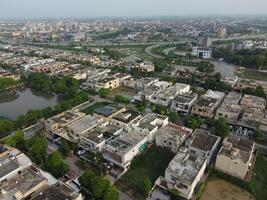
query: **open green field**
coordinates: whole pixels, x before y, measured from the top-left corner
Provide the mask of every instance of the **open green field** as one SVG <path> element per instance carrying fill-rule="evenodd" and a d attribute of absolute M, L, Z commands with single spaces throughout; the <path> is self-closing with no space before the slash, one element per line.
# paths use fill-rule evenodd
<path fill-rule="evenodd" d="M 135 158 L 132 163 L 129 170 L 128 170 L 116 184 L 120 190 L 134 196 L 134 199 L 145 199 L 145 198 L 140 191 L 140 186 L 141 186 L 144 179 L 144 178 L 148 178 L 151 182 L 152 186 L 156 180 L 159 176 L 164 176 L 165 169 L 167 168 L 169 163 L 172 159 L 174 156 L 174 154 L 168 150 L 157 147 L 154 144 L 152 147 L 148 149 L 143 153 Z"/>
<path fill-rule="evenodd" d="M 238 76 L 242 78 L 253 79 L 258 80 L 267 81 L 267 73 L 254 71 L 245 70 L 239 73 L 237 73 Z"/>
<path fill-rule="evenodd" d="M 95 110 L 95 109 L 106 106 L 107 105 L 112 104 L 109 102 L 98 102 L 90 106 L 83 110 L 81 111 L 87 114 L 92 114 Z"/>
<path fill-rule="evenodd" d="M 111 90 L 107 97 L 107 98 L 112 99 L 114 99 L 115 96 L 119 95 L 123 96 L 128 99 L 130 100 L 130 99 L 137 94 L 133 89 L 125 87 L 120 87 L 118 88 L 117 88 L 113 90 Z"/>
<path fill-rule="evenodd" d="M 258 200 L 266 200 L 267 198 L 267 158 L 262 156 L 258 156 L 257 159 L 254 170 L 253 176 L 251 181 L 249 185 L 250 185 L 252 191 L 252 195 Z"/>

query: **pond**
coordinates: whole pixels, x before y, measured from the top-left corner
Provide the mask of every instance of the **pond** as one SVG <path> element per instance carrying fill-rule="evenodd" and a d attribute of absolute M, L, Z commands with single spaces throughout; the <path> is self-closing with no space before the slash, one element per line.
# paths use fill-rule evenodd
<path fill-rule="evenodd" d="M 24 88 L 12 92 L 0 94 L 0 116 L 9 118 L 13 120 L 15 120 L 18 116 L 26 114 L 28 110 L 40 109 L 55 105 L 63 101 L 63 98 L 55 94 L 49 94 L 36 90 L 28 88 Z"/>

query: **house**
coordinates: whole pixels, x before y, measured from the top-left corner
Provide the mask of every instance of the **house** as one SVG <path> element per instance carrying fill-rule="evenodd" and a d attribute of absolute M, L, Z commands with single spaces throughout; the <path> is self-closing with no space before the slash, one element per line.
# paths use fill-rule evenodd
<path fill-rule="evenodd" d="M 111 119 L 113 117 L 121 113 L 126 111 L 126 108 L 122 106 L 113 104 L 111 105 L 109 105 L 95 109 L 94 112 L 96 114 L 104 117 L 107 118 Z"/>
<path fill-rule="evenodd" d="M 161 92 L 153 95 L 152 96 L 150 100 L 151 103 L 158 104 L 164 106 L 169 106 L 171 102 L 172 98 L 173 99 L 179 94 L 189 93 L 190 91 L 190 85 L 181 83 L 176 83 L 176 84 L 171 86 L 167 88 Z"/>
<path fill-rule="evenodd" d="M 39 169 L 36 167 L 32 165 L 32 166 L 26 168 L 22 170 L 18 173 L 12 178 L 8 180 L 1 183 L 0 186 L 0 199 L 14 200 L 25 199 L 29 198 L 32 195 L 36 192 L 40 190 L 47 185 L 48 180 L 41 174 Z"/>
<path fill-rule="evenodd" d="M 107 143 L 104 147 L 102 152 L 102 156 L 107 160 L 115 164 L 115 165 L 124 169 L 127 169 L 130 165 L 133 158 L 145 150 L 147 146 L 147 134 L 143 133 L 137 133 L 132 130 L 128 131 L 126 131 L 120 134 L 116 137 L 107 142 Z"/>
<path fill-rule="evenodd" d="M 124 111 L 119 113 L 113 117 L 111 119 L 111 123 L 119 127 L 124 128 L 125 128 L 132 125 L 133 122 L 141 118 L 141 116 L 138 112 L 131 110 L 128 109 Z"/>
<path fill-rule="evenodd" d="M 222 117 L 226 119 L 228 123 L 236 125 L 238 121 L 241 114 L 242 108 L 240 105 L 240 102 L 242 98 L 242 94 L 240 93 L 234 92 L 230 92 L 225 98 L 223 102 L 217 110 L 216 112 L 215 119 L 218 119 Z"/>
<path fill-rule="evenodd" d="M 167 169 L 165 171 L 165 179 L 167 186 L 168 190 L 174 190 L 178 191 L 178 194 L 183 197 L 187 199 L 191 199 L 195 189 L 197 185 L 200 181 L 203 175 L 207 165 L 207 159 L 203 157 L 197 157 L 186 152 L 179 151 L 173 159 L 169 164 Z"/>
<path fill-rule="evenodd" d="M 163 81 L 155 81 L 154 83 L 149 86 L 144 88 L 144 89 L 139 91 L 138 94 L 139 95 L 134 96 L 134 99 L 137 100 L 149 100 L 153 97 L 152 96 L 157 94 L 163 91 L 167 88 L 173 84 L 171 82 Z"/>
<path fill-rule="evenodd" d="M 241 179 L 247 181 L 249 180 L 253 169 L 255 157 L 254 150 L 255 152 L 255 143 L 251 141 L 238 138 L 230 137 L 226 137 L 223 142 L 223 144 L 220 150 L 219 151 L 216 159 L 215 168 L 225 173 L 230 175 Z"/>
<path fill-rule="evenodd" d="M 58 200 L 62 199 L 67 200 L 82 200 L 84 199 L 81 193 L 76 192 L 75 190 L 66 184 L 62 183 L 63 182 L 59 182 L 51 186 L 49 186 L 45 188 L 41 191 L 37 195 L 30 199 L 31 200 L 53 200 L 57 199 Z"/>
<path fill-rule="evenodd" d="M 186 142 L 186 146 L 188 147 L 188 152 L 192 155 L 200 157 L 203 157 L 207 159 L 207 164 L 211 164 L 213 160 L 216 156 L 217 151 L 220 144 L 221 138 L 217 136 L 210 134 L 210 132 L 199 129 L 196 129 L 191 135 Z"/>
<path fill-rule="evenodd" d="M 92 129 L 87 131 L 80 139 L 80 141 L 79 145 L 83 148 L 89 151 L 96 152 L 101 152 L 103 149 L 106 143 L 114 137 L 120 134 L 122 134 L 121 133 L 123 129 L 118 127 L 118 126 L 113 125 L 108 121 L 103 121 L 103 122 Z"/>
<path fill-rule="evenodd" d="M 251 95 L 244 95 L 244 96 L 241 101 L 241 105 L 244 109 L 248 109 L 263 110 L 261 111 L 265 110 L 266 106 L 266 100 L 264 98 Z"/>
<path fill-rule="evenodd" d="M 163 147 L 165 148 L 169 148 L 172 152 L 177 153 L 178 150 L 180 146 L 184 143 L 186 139 L 193 131 L 194 130 L 185 127 L 174 124 L 168 124 L 167 126 L 163 127 L 162 127 L 157 131 L 155 141 L 157 146 Z"/>
<path fill-rule="evenodd" d="M 146 135 L 148 141 L 151 142 L 155 140 L 155 135 L 158 129 L 165 126 L 169 123 L 168 118 L 169 117 L 153 113 L 148 113 L 140 119 L 137 120 L 133 122 L 132 126 L 137 133 L 144 134 Z"/>
<path fill-rule="evenodd" d="M 208 90 L 206 94 L 202 95 L 194 105 L 192 109 L 192 114 L 198 115 L 202 117 L 211 118 L 214 116 L 216 110 L 220 105 L 223 100 L 225 93 L 216 91 Z"/>
<path fill-rule="evenodd" d="M 198 94 L 194 93 L 185 93 L 183 94 L 178 94 L 174 99 L 173 98 L 171 103 L 170 110 L 173 112 L 177 112 L 175 113 L 182 112 L 189 113 L 191 110 L 194 104 L 197 100 L 198 96 Z"/>

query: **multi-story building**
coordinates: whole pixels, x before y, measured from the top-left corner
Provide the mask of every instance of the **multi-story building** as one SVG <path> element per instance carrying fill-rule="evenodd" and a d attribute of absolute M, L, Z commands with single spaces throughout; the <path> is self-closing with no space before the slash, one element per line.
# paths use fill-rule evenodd
<path fill-rule="evenodd" d="M 173 98 L 174 99 L 178 94 L 182 94 L 189 93 L 190 91 L 190 85 L 181 83 L 176 83 L 176 84 L 171 86 L 167 88 L 161 92 L 153 95 L 152 96 L 150 100 L 151 103 L 158 104 L 164 106 L 169 106 Z"/>
<path fill-rule="evenodd" d="M 170 108 L 172 112 L 182 112 L 189 113 L 191 110 L 194 104 L 197 100 L 198 96 L 196 93 L 187 93 L 183 94 L 180 94 L 178 95 L 173 99 L 172 100 Z"/>
<path fill-rule="evenodd" d="M 212 56 L 212 50 L 210 48 L 194 47 L 193 46 L 192 52 L 192 56 L 193 56 L 204 59 L 210 59 Z"/>
<path fill-rule="evenodd" d="M 191 135 L 187 141 L 186 140 L 186 145 L 188 148 L 188 152 L 192 155 L 200 157 L 203 157 L 207 159 L 207 163 L 209 164 L 212 162 L 216 155 L 215 155 L 219 147 L 221 139 L 220 137 L 210 134 L 210 132 L 199 129 L 196 129 Z"/>
<path fill-rule="evenodd" d="M 218 153 L 215 165 L 216 169 L 217 169 L 223 172 L 232 176 L 234 176 L 243 180 L 249 181 L 252 173 L 254 164 L 255 156 L 254 152 L 255 150 L 255 143 L 248 140 L 246 140 L 238 138 L 230 137 L 226 137 L 223 142 L 223 145 Z"/>
<path fill-rule="evenodd" d="M 168 168 L 165 171 L 165 180 L 167 185 L 167 189 L 172 190 L 177 190 L 179 195 L 187 199 L 191 199 L 195 189 L 197 185 L 200 181 L 203 175 L 207 165 L 207 161 L 208 160 L 203 157 L 197 157 L 185 152 L 179 151 L 173 159 L 169 164 Z"/>
<path fill-rule="evenodd" d="M 225 93 L 216 91 L 208 90 L 206 94 L 202 95 L 194 105 L 192 109 L 192 114 L 198 115 L 202 117 L 211 118 L 214 116 L 216 110 L 220 105 L 223 100 Z"/>
<path fill-rule="evenodd" d="M 191 134 L 193 131 L 194 130 L 185 127 L 174 124 L 169 124 L 166 126 L 161 128 L 157 131 L 155 141 L 157 146 L 163 147 L 165 148 L 169 148 L 172 152 L 176 153 L 181 145 L 185 142 L 186 138 L 188 138 Z"/>
<path fill-rule="evenodd" d="M 228 123 L 233 124 L 237 124 L 238 121 L 241 114 L 242 108 L 240 105 L 240 102 L 242 98 L 242 93 L 230 92 L 225 98 L 223 102 L 217 110 L 216 112 L 215 119 L 224 118 L 226 119 Z"/>

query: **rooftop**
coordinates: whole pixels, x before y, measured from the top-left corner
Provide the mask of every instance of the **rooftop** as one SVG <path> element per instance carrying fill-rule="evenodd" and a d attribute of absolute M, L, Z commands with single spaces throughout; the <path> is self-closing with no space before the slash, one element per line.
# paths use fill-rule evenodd
<path fill-rule="evenodd" d="M 75 200 L 78 198 L 79 194 L 77 193 L 68 186 L 62 183 L 58 183 L 56 184 L 51 186 L 47 188 L 36 196 L 37 197 L 32 198 L 32 200 Z"/>
<path fill-rule="evenodd" d="M 114 117 L 112 118 L 118 121 L 120 121 L 128 124 L 129 123 L 134 120 L 139 116 L 141 115 L 137 112 L 132 110 L 127 110 L 125 111 L 120 113 Z"/>
<path fill-rule="evenodd" d="M 5 155 L 2 157 L 0 157 L 0 178 L 1 178 L 7 175 L 20 167 L 20 166 L 16 158 L 17 157 L 14 157 L 10 155 Z"/>
<path fill-rule="evenodd" d="M 187 93 L 183 94 L 179 94 L 172 100 L 182 103 L 188 103 L 190 102 L 198 96 L 196 93 Z"/>
<path fill-rule="evenodd" d="M 7 197 L 7 199 L 12 199 L 12 196 L 21 195 L 22 193 L 22 195 L 26 193 L 38 185 L 42 183 L 46 183 L 47 181 L 41 174 L 38 169 L 33 166 L 32 166 L 23 170 L 21 174 L 19 175 L 18 175 L 12 179 L 10 181 L 1 183 L 0 188 L 1 193 L 0 194 L 0 199 L 4 198 L 3 196 Z"/>
<path fill-rule="evenodd" d="M 173 176 L 171 177 L 182 183 L 187 185 L 191 185 L 195 179 L 199 172 L 201 168 L 205 163 L 206 159 L 201 157 L 195 157 L 187 153 L 183 152 L 178 152 L 171 162 L 169 164 L 168 168 L 167 168 L 165 173 L 168 172 Z"/>
<path fill-rule="evenodd" d="M 231 157 L 231 159 L 239 160 L 243 162 L 243 163 L 247 163 L 248 162 L 250 157 L 253 152 L 252 152 L 254 144 L 252 141 L 241 139 L 242 138 L 227 137 L 224 141 L 221 149 L 218 154 L 221 155 L 228 156 L 226 157 Z"/>
<path fill-rule="evenodd" d="M 100 116 L 96 115 L 87 115 L 80 119 L 76 121 L 75 121 L 68 125 L 68 127 L 72 130 L 77 134 L 82 133 L 87 130 L 96 125 L 97 125 L 98 121 L 102 118 Z"/>
<path fill-rule="evenodd" d="M 190 146 L 204 151 L 208 151 L 212 150 L 212 149 L 216 143 L 220 138 L 220 137 L 211 134 L 207 131 L 205 131 L 200 129 L 196 129 L 194 133 L 192 135 L 192 140 Z"/>
<path fill-rule="evenodd" d="M 118 112 L 123 109 L 123 107 L 115 105 L 106 105 L 108 106 L 101 107 L 94 110 L 95 113 L 101 115 L 106 116 L 104 117 L 109 117 L 114 114 Z"/>
<path fill-rule="evenodd" d="M 179 141 L 182 137 L 189 136 L 193 131 L 194 130 L 185 127 L 173 124 L 168 124 L 168 125 L 159 129 L 157 134 L 160 135 L 164 136 L 165 138 L 174 139 L 179 139 Z"/>

